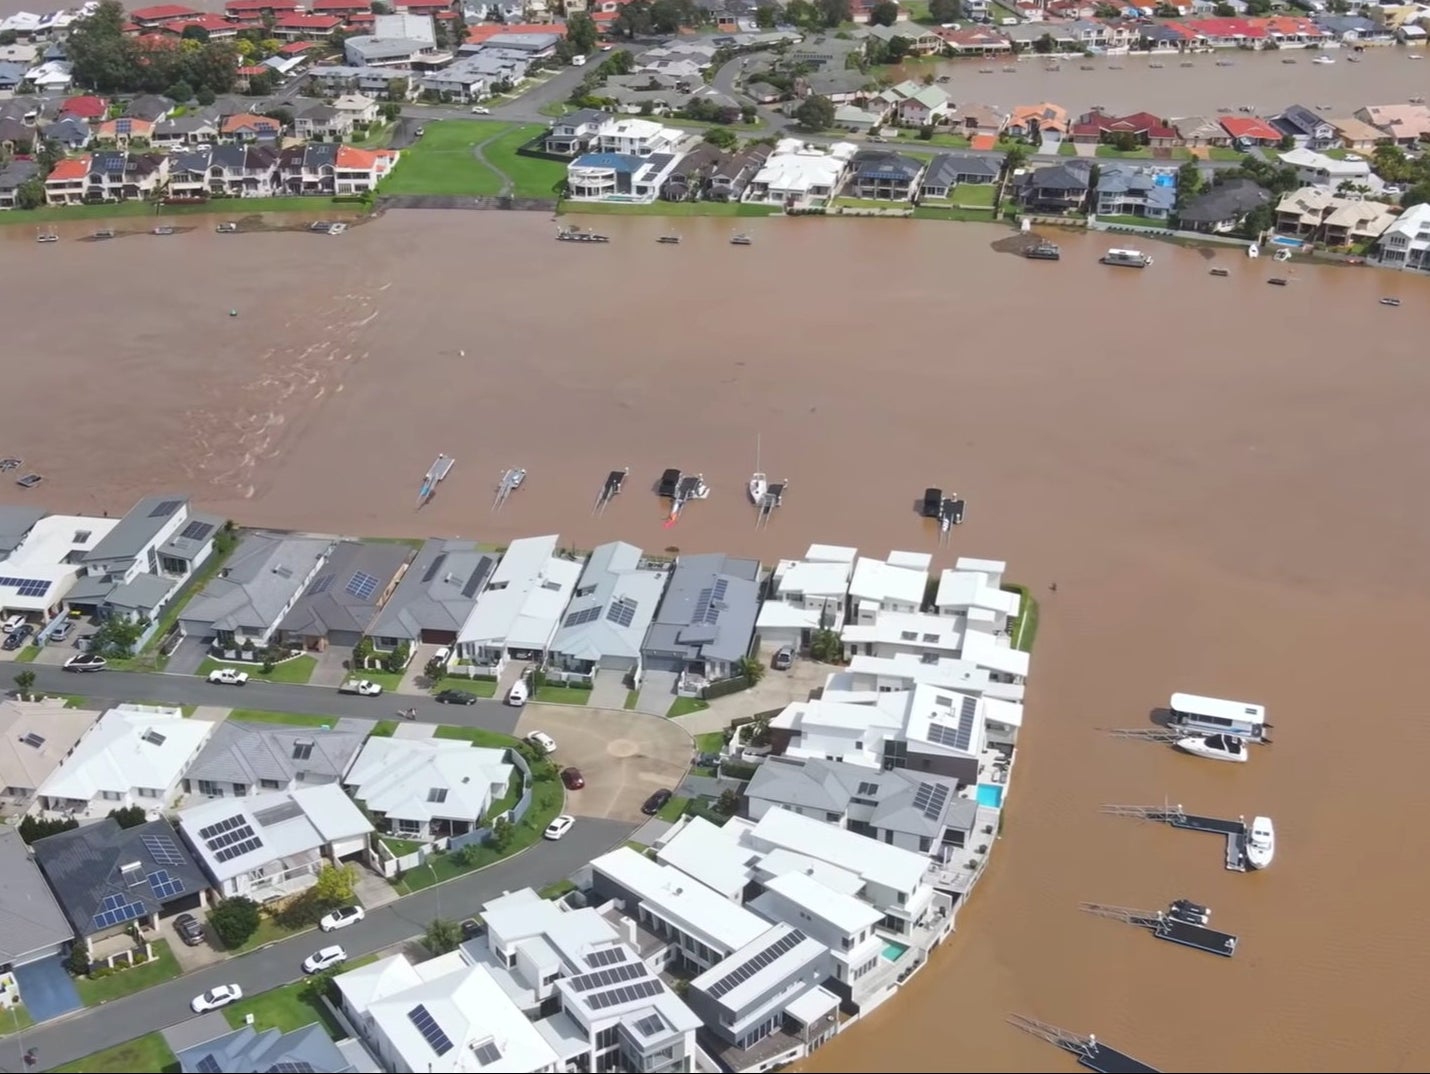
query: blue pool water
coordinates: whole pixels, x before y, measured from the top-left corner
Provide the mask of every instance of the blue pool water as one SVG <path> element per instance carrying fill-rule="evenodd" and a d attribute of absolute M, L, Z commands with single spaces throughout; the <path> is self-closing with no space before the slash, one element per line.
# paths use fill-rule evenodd
<path fill-rule="evenodd" d="M 1304 245 L 1303 241 L 1298 239 L 1282 236 L 1276 236 L 1271 239 L 1271 244 L 1276 245 L 1297 248 Z"/>
<path fill-rule="evenodd" d="M 1160 187 L 1170 187 L 1175 186 L 1176 178 L 1174 174 L 1160 173 L 1154 177 L 1154 185 Z"/>
<path fill-rule="evenodd" d="M 1001 809 L 1003 797 L 1003 789 L 1001 785 L 979 784 L 977 788 L 977 801 L 979 805 L 997 809 Z"/>
<path fill-rule="evenodd" d="M 882 953 L 885 959 L 891 962 L 896 961 L 904 955 L 908 949 L 907 945 L 902 944 L 894 941 L 887 941 Z"/>

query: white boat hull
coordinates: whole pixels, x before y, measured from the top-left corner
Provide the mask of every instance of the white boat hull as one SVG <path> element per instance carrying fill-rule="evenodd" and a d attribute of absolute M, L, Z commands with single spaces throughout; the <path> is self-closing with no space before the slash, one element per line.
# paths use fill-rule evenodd
<path fill-rule="evenodd" d="M 1260 251 L 1258 244 L 1252 243 L 1247 250 L 1247 256 L 1252 259 L 1255 259 L 1259 257 Z"/>
<path fill-rule="evenodd" d="M 1249 758 L 1247 746 L 1244 742 L 1239 753 L 1232 753 L 1208 746 L 1205 736 L 1189 736 L 1178 739 L 1173 743 L 1176 748 L 1192 755 L 1212 760 L 1240 763 L 1245 763 Z"/>
<path fill-rule="evenodd" d="M 764 474 L 755 474 L 748 483 L 748 492 L 752 503 L 758 505 L 762 503 L 768 491 L 768 482 Z"/>
<path fill-rule="evenodd" d="M 1267 868 L 1273 861 L 1275 853 L 1275 839 L 1274 828 L 1270 819 L 1266 817 L 1256 817 L 1251 824 L 1245 844 L 1245 856 L 1247 864 L 1250 868 L 1259 870 Z"/>

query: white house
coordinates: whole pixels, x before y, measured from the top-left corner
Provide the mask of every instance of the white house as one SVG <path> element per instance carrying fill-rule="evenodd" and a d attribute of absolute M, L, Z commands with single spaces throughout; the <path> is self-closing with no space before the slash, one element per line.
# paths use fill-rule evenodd
<path fill-rule="evenodd" d="M 843 629 L 848 590 L 857 550 L 849 547 L 813 544 L 808 549 L 803 560 L 780 560 L 773 573 L 768 596 L 759 613 L 756 630 L 764 644 L 775 646 L 793 645 L 806 650 L 814 634 L 823 628 L 838 633 Z"/>
<path fill-rule="evenodd" d="M 215 725 L 206 720 L 186 719 L 179 708 L 124 704 L 108 710 L 40 787 L 37 796 L 42 810 L 81 817 L 105 816 L 112 810 L 136 805 L 148 810 L 168 808 L 177 797 L 183 773 L 210 735 Z"/>
<path fill-rule="evenodd" d="M 35 522 L 18 547 L 0 561 L 0 613 L 7 615 L 16 613 L 47 617 L 55 612 L 82 572 L 84 558 L 119 523 L 117 519 L 62 515 L 49 515 Z"/>
<path fill-rule="evenodd" d="M 847 624 L 841 635 L 846 655 L 862 654 L 892 658 L 907 654 L 928 662 L 957 657 L 962 647 L 963 635 L 960 620 L 923 612 L 886 611 L 877 613 L 871 621 L 860 621 Z"/>
<path fill-rule="evenodd" d="M 574 595 L 548 650 L 546 672 L 548 679 L 570 680 L 591 685 L 602 670 L 634 683 L 639 683 L 642 668 L 641 647 L 671 574 L 671 563 L 664 561 L 647 561 L 639 547 L 623 542 L 610 542 L 594 549 L 575 586 Z"/>
<path fill-rule="evenodd" d="M 791 871 L 765 881 L 764 892 L 750 902 L 751 908 L 769 919 L 798 929 L 830 950 L 834 965 L 833 978 L 848 989 L 850 997 L 858 1001 L 864 994 L 861 982 L 878 980 L 883 976 L 875 972 L 890 961 L 882 957 L 887 943 L 876 930 L 883 922 L 884 915 L 867 902 L 848 894 L 827 887 L 805 872 Z"/>
<path fill-rule="evenodd" d="M 323 866 L 363 855 L 372 825 L 336 782 L 286 791 L 276 791 L 234 799 L 213 799 L 179 812 L 179 829 L 221 897 L 245 896 L 260 902 L 296 894 L 312 886 Z"/>
<path fill-rule="evenodd" d="M 459 634 L 457 648 L 459 656 L 499 676 L 509 657 L 542 661 L 562 621 L 563 613 L 582 571 L 583 561 L 558 555 L 558 535 L 516 539 L 511 543 Z"/>
<path fill-rule="evenodd" d="M 602 124 L 597 132 L 593 149 L 598 152 L 615 153 L 644 158 L 656 154 L 673 153 L 686 137 L 686 132 L 677 128 L 669 128 L 650 120 L 637 118 L 613 117 Z"/>
<path fill-rule="evenodd" d="M 884 91 L 880 96 L 894 107 L 900 124 L 907 126 L 930 126 L 947 121 L 953 110 L 953 103 L 948 93 L 937 85 L 926 85 L 909 79 Z"/>
<path fill-rule="evenodd" d="M 846 177 L 857 147 L 849 143 L 836 143 L 826 149 L 807 144 L 798 139 L 782 139 L 750 182 L 742 200 L 795 207 L 820 206 L 835 193 Z"/>
<path fill-rule="evenodd" d="M 1307 148 L 1296 148 L 1282 154 L 1280 159 L 1284 165 L 1294 168 L 1299 180 L 1304 184 L 1323 188 L 1334 192 L 1345 182 L 1372 187 L 1372 167 L 1369 161 L 1363 158 L 1351 159 L 1333 157 Z"/>
<path fill-rule="evenodd" d="M 1021 604 L 1020 593 L 1001 588 L 1007 565 L 1001 561 L 960 557 L 953 569 L 946 569 L 941 573 L 934 603 L 940 616 L 962 617 L 995 633 L 1007 631 L 1009 620 L 1017 617 Z"/>
<path fill-rule="evenodd" d="M 342 781 L 348 790 L 371 814 L 383 817 L 392 833 L 405 838 L 426 839 L 463 834 L 477 827 L 493 802 L 506 796 L 515 770 L 507 761 L 504 750 L 476 747 L 464 740 L 436 738 L 417 739 L 370 737 Z"/>
<path fill-rule="evenodd" d="M 347 119 L 349 127 L 353 124 L 365 124 L 374 122 L 378 117 L 378 103 L 374 98 L 358 94 L 344 94 L 334 100 L 331 107 Z"/>
<path fill-rule="evenodd" d="M 1430 204 L 1420 204 L 1407 209 L 1380 235 L 1374 254 L 1375 261 L 1386 268 L 1430 270 Z"/>
<path fill-rule="evenodd" d="M 860 556 L 856 562 L 849 589 L 850 622 L 871 623 L 880 611 L 918 613 L 924 601 L 931 556 L 926 553 L 894 551 L 884 560 Z"/>
<path fill-rule="evenodd" d="M 882 767 L 886 740 L 896 738 L 902 730 L 906 705 L 904 693 L 887 691 L 874 695 L 873 703 L 830 700 L 828 696 L 787 705 L 769 724 L 783 748 L 776 751 L 792 757 L 836 760 L 873 769 Z"/>

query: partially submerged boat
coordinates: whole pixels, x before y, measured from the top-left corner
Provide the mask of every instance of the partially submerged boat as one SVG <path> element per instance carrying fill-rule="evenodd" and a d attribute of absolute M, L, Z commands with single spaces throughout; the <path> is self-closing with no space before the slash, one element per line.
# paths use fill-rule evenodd
<path fill-rule="evenodd" d="M 660 244 L 679 244 L 681 240 L 680 236 L 676 235 L 663 235 L 656 240 Z"/>
<path fill-rule="evenodd" d="M 730 243 L 734 245 L 748 246 L 753 245 L 753 240 L 748 234 L 736 234 L 730 239 Z"/>
<path fill-rule="evenodd" d="M 1268 284 L 1276 286 L 1286 286 L 1288 282 L 1287 278 L 1273 277 L 1267 280 Z"/>
<path fill-rule="evenodd" d="M 1250 759 L 1246 743 L 1241 738 L 1231 735 L 1215 734 L 1190 736 L 1177 739 L 1173 743 L 1175 747 L 1187 753 L 1207 759 L 1243 763 Z"/>
<path fill-rule="evenodd" d="M 1152 257 L 1138 250 L 1128 249 L 1111 248 L 1100 260 L 1102 264 L 1111 266 L 1143 268 L 1152 265 Z"/>
<path fill-rule="evenodd" d="M 1222 268 L 1214 268 L 1210 270 L 1210 275 L 1218 277 L 1229 277 L 1229 270 Z"/>
<path fill-rule="evenodd" d="M 1398 307 L 1402 304 L 1400 298 L 1390 297 L 1382 297 L 1379 301 L 1382 305 L 1394 307 Z"/>
<path fill-rule="evenodd" d="M 1253 818 L 1246 835 L 1244 851 L 1247 865 L 1253 869 L 1263 869 L 1269 866 L 1274 858 L 1275 848 L 1275 838 L 1273 822 L 1269 817 L 1259 816 Z"/>
<path fill-rule="evenodd" d="M 1056 261 L 1060 259 L 1060 248 L 1057 244 L 1043 240 L 1023 249 L 1023 256 L 1027 259 Z"/>
<path fill-rule="evenodd" d="M 175 228 L 171 226 L 161 225 L 153 228 L 151 233 L 156 236 L 168 236 L 175 234 Z"/>
<path fill-rule="evenodd" d="M 1205 926 L 1209 923 L 1211 912 L 1209 907 L 1184 898 L 1180 898 L 1171 902 L 1165 914 L 1169 919 L 1187 924 L 1199 926 Z"/>
<path fill-rule="evenodd" d="M 1286 262 L 1291 260 L 1292 256 L 1292 250 L 1283 247 L 1277 251 L 1273 256 L 1273 261 L 1278 262 Z"/>
<path fill-rule="evenodd" d="M 59 237 L 52 227 L 49 231 L 37 232 L 36 241 L 40 243 L 54 243 L 59 241 Z"/>
<path fill-rule="evenodd" d="M 608 236 L 586 231 L 573 227 L 559 229 L 556 237 L 558 241 L 585 243 L 608 243 L 610 240 Z"/>
<path fill-rule="evenodd" d="M 215 227 L 215 233 L 224 234 L 238 233 L 238 224 L 235 222 L 222 222 Z"/>
<path fill-rule="evenodd" d="M 1259 257 L 1260 253 L 1260 247 L 1258 243 L 1252 242 L 1247 249 L 1247 257 L 1251 259 L 1255 259 Z"/>

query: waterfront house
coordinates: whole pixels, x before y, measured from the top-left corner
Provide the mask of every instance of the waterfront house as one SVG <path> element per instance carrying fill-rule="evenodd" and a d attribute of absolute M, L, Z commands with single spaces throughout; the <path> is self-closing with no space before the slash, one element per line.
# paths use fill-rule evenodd
<path fill-rule="evenodd" d="M 921 183 L 920 199 L 936 199 L 957 200 L 957 186 L 965 184 L 984 185 L 995 183 L 1002 172 L 1002 163 L 998 158 L 983 154 L 944 153 L 937 156 L 931 161 Z"/>
<path fill-rule="evenodd" d="M 747 903 L 761 915 L 786 927 L 796 929 L 828 950 L 833 963 L 824 986 L 836 992 L 845 1003 L 859 1006 L 888 985 L 888 974 L 875 974 L 881 962 L 887 967 L 891 961 L 883 957 L 887 944 L 877 930 L 884 920 L 880 911 L 850 893 L 827 886 L 809 872 L 791 870 L 764 880 L 764 891 Z"/>
<path fill-rule="evenodd" d="M 1394 35 L 1390 28 L 1362 15 L 1347 15 L 1317 14 L 1313 19 L 1325 36 L 1338 40 L 1347 46 L 1386 45 L 1393 43 Z"/>
<path fill-rule="evenodd" d="M 1276 230 L 1280 233 L 1334 247 L 1344 247 L 1374 241 L 1396 220 L 1397 212 L 1382 203 L 1337 195 L 1317 187 L 1307 186 L 1286 194 L 1276 206 Z"/>
<path fill-rule="evenodd" d="M 721 157 L 722 150 L 707 143 L 703 143 L 679 160 L 661 189 L 660 196 L 665 201 L 690 201 L 698 198 L 704 183 L 703 173 Z"/>
<path fill-rule="evenodd" d="M 858 550 L 846 547 L 815 544 L 810 546 L 802 560 L 779 560 L 770 579 L 768 596 L 760 609 L 756 624 L 756 631 L 764 645 L 776 647 L 788 645 L 807 652 L 815 633 L 821 630 L 840 631 L 844 623 L 849 584 Z"/>
<path fill-rule="evenodd" d="M 1010 137 L 1025 139 L 1035 145 L 1040 141 L 1042 132 L 1065 134 L 1068 129 L 1068 112 L 1061 106 L 1046 101 L 1038 104 L 1017 106 L 1013 110 L 1005 129 Z"/>
<path fill-rule="evenodd" d="M 572 161 L 567 167 L 567 196 L 573 200 L 606 201 L 621 203 L 648 204 L 655 201 L 672 176 L 680 158 L 676 153 L 655 153 L 645 157 L 619 152 L 598 151 L 584 154 Z"/>
<path fill-rule="evenodd" d="M 48 621 L 59 611 L 78 583 L 76 565 L 114 529 L 119 520 L 97 517 L 47 514 L 29 523 L 22 513 L 14 522 L 26 528 L 17 534 L 19 541 L 9 552 L 1 555 L 0 584 L 0 614 L 21 614 L 35 623 Z"/>
<path fill-rule="evenodd" d="M 1355 117 L 1379 129 L 1397 145 L 1408 148 L 1414 148 L 1423 142 L 1430 141 L 1430 107 L 1423 104 L 1394 104 L 1390 105 L 1370 105 L 1357 110 Z"/>
<path fill-rule="evenodd" d="M 1094 195 L 1094 212 L 1101 216 L 1129 216 L 1142 217 L 1152 220 L 1167 220 L 1174 211 L 1176 203 L 1175 174 L 1167 170 L 1123 163 L 1108 163 L 1101 168 Z"/>
<path fill-rule="evenodd" d="M 836 104 L 849 104 L 869 94 L 875 80 L 856 68 L 812 71 L 797 78 L 795 84 L 795 95 L 802 98 L 815 95 L 824 97 Z"/>
<path fill-rule="evenodd" d="M 1332 191 L 1338 190 L 1343 183 L 1370 186 L 1372 171 L 1371 163 L 1363 158 L 1353 159 L 1329 155 L 1302 148 L 1298 148 L 1281 154 L 1282 164 L 1295 169 L 1298 178 L 1303 184 L 1322 187 Z"/>
<path fill-rule="evenodd" d="M 948 93 L 936 85 L 926 85 L 909 79 L 881 92 L 878 96 L 894 108 L 898 123 L 907 126 L 925 126 L 944 122 L 954 109 Z"/>
<path fill-rule="evenodd" d="M 275 18 L 271 30 L 272 37 L 279 40 L 287 41 L 327 39 L 332 33 L 343 25 L 343 19 L 333 14 L 305 14 L 289 13 Z"/>
<path fill-rule="evenodd" d="M 584 108 L 560 117 L 553 123 L 544 140 L 543 149 L 549 154 L 574 158 L 591 149 L 600 131 L 613 117 L 610 113 L 596 109 Z"/>
<path fill-rule="evenodd" d="M 176 117 L 164 118 L 155 123 L 149 137 L 153 147 L 170 150 L 215 142 L 219 133 L 219 123 L 214 116 L 199 111 Z"/>
<path fill-rule="evenodd" d="M 971 26 L 957 29 L 949 28 L 932 31 L 941 39 L 943 50 L 955 56 L 973 56 L 982 57 L 1005 56 L 1012 54 L 1012 43 L 1006 36 L 988 27 Z"/>
<path fill-rule="evenodd" d="M 1181 24 L 1199 46 L 1215 48 L 1241 48 L 1254 49 L 1263 47 L 1268 38 L 1267 20 L 1262 19 L 1230 17 L 1214 17 L 1188 20 Z"/>
<path fill-rule="evenodd" d="M 83 204 L 86 181 L 89 170 L 89 158 L 85 156 L 58 160 L 45 179 L 45 199 L 49 206 Z"/>
<path fill-rule="evenodd" d="M 906 21 L 887 26 L 872 23 L 865 26 L 862 31 L 856 31 L 856 36 L 862 36 L 867 41 L 877 40 L 886 45 L 896 39 L 902 39 L 906 44 L 908 53 L 917 56 L 925 56 L 937 54 L 943 48 L 943 41 L 934 30 L 911 21 Z"/>
<path fill-rule="evenodd" d="M 756 560 L 736 558 L 717 553 L 680 556 L 642 647 L 642 661 L 645 669 L 677 675 L 689 691 L 736 675 L 740 661 L 748 655 L 759 606 L 760 564 Z"/>
<path fill-rule="evenodd" d="M 187 1074 L 198 1074 L 215 1070 L 223 1072 L 270 1071 L 335 1071 L 379 1068 L 358 1042 L 350 1039 L 335 1043 L 323 1025 L 318 1021 L 287 1032 L 275 1028 L 256 1029 L 254 1025 L 245 1025 L 209 1040 L 176 1049 L 177 1069 Z M 354 1060 L 355 1050 L 367 1062 L 361 1067 Z"/>
<path fill-rule="evenodd" d="M 13 159 L 0 167 L 0 211 L 17 208 L 20 187 L 39 176 L 39 164 L 33 160 Z"/>
<path fill-rule="evenodd" d="M 1184 204 L 1178 214 L 1178 223 L 1182 229 L 1218 234 L 1233 232 L 1252 210 L 1271 201 L 1271 194 L 1253 180 L 1244 178 L 1218 179 L 1211 187 Z"/>
<path fill-rule="evenodd" d="M 457 655 L 494 677 L 499 677 L 509 658 L 541 662 L 562 622 L 563 614 L 582 571 L 584 561 L 560 553 L 557 535 L 519 538 L 509 545 L 457 637 Z"/>
<path fill-rule="evenodd" d="M 1181 144 L 1181 139 L 1176 130 L 1152 114 L 1141 112 L 1118 116 L 1093 111 L 1081 115 L 1071 126 L 1071 137 L 1074 142 L 1087 143 L 1113 143 L 1129 137 L 1138 145 L 1160 148 L 1170 148 Z"/>
<path fill-rule="evenodd" d="M 743 193 L 770 155 L 770 147 L 762 145 L 748 145 L 738 151 L 724 155 L 713 167 L 706 172 L 705 181 L 704 200 L 729 202 L 741 200 Z"/>
<path fill-rule="evenodd" d="M 865 42 L 849 36 L 837 36 L 831 31 L 808 37 L 791 46 L 786 53 L 785 60 L 790 66 L 821 70 L 827 69 L 842 70 L 849 66 L 848 56 L 856 54 L 862 54 L 865 48 Z"/>
<path fill-rule="evenodd" d="M 861 556 L 856 561 L 849 587 L 848 606 L 848 623 L 872 623 L 881 612 L 916 613 L 924 601 L 931 556 L 926 553 L 892 551 L 885 561 Z"/>
<path fill-rule="evenodd" d="M 340 146 L 330 143 L 309 143 L 305 145 L 293 145 L 286 147 L 279 154 L 279 180 L 284 193 L 298 195 L 322 195 L 331 196 L 336 192 L 335 173 L 337 156 Z"/>
<path fill-rule="evenodd" d="M 802 140 L 790 138 L 779 141 L 759 171 L 754 175 L 744 196 L 745 201 L 782 205 L 789 208 L 824 205 L 845 180 L 852 158 L 858 149 L 850 143 L 835 143 L 826 150 L 822 147 L 806 145 Z"/>
<path fill-rule="evenodd" d="M 7 699 L 0 700 L 0 811 L 7 817 L 22 815 L 29 809 L 39 788 L 94 725 L 96 714 L 87 710 L 66 708 L 63 697 L 27 702 Z"/>
<path fill-rule="evenodd" d="M 177 152 L 172 155 L 168 191 L 171 196 L 198 198 L 214 195 L 237 197 L 268 197 L 276 193 L 278 177 L 277 149 L 265 146 L 224 143 Z"/>
<path fill-rule="evenodd" d="M 401 838 L 427 841 L 466 834 L 494 818 L 488 815 L 494 803 L 503 803 L 503 811 L 512 807 L 516 799 L 507 797 L 517 770 L 507 761 L 505 749 L 480 748 L 465 740 L 440 738 L 418 739 L 369 737 L 342 781 L 345 789 L 390 833 Z"/>
<path fill-rule="evenodd" d="M 1173 22 L 1162 23 L 1147 21 L 1139 23 L 1137 29 L 1138 43 L 1142 49 L 1151 52 L 1178 52 L 1194 43 L 1196 35 L 1192 30 Z"/>
<path fill-rule="evenodd" d="M 1282 138 L 1282 132 L 1267 121 L 1253 116 L 1227 116 L 1220 117 L 1220 124 L 1230 138 L 1239 146 L 1248 148 L 1253 146 L 1272 147 L 1278 145 Z"/>
<path fill-rule="evenodd" d="M 168 176 L 169 160 L 167 156 L 155 153 L 132 153 L 122 149 L 103 149 L 90 154 L 88 171 L 84 183 L 84 200 L 88 202 L 120 201 L 146 198 L 161 188 Z"/>
<path fill-rule="evenodd" d="M 332 646 L 346 649 L 357 645 L 402 578 L 412 555 L 411 548 L 401 543 L 344 540 L 330 546 L 315 576 L 280 621 L 277 633 L 286 646 L 323 652 Z"/>
<path fill-rule="evenodd" d="M 1406 210 L 1382 232 L 1373 252 L 1373 260 L 1383 267 L 1395 269 L 1430 270 L 1430 204 L 1421 203 Z"/>
<path fill-rule="evenodd" d="M 612 542 L 596 547 L 583 568 L 561 624 L 549 646 L 545 671 L 549 678 L 591 687 L 602 671 L 632 685 L 640 682 L 642 645 L 671 575 L 671 562 L 647 560 L 639 548 L 624 542 Z"/>
<path fill-rule="evenodd" d="M 1292 105 L 1271 119 L 1271 123 L 1283 136 L 1290 137 L 1298 148 L 1321 150 L 1336 147 L 1337 141 L 1334 127 L 1318 113 L 1304 106 Z"/>
<path fill-rule="evenodd" d="M 850 163 L 850 173 L 843 193 L 860 198 L 896 202 L 907 202 L 917 193 L 920 181 L 926 169 L 923 161 L 890 151 L 863 149 L 856 153 Z"/>
<path fill-rule="evenodd" d="M 31 1016 L 44 1020 L 62 1011 L 47 1010 L 55 1000 L 53 992 L 45 988 L 47 976 L 68 982 L 59 961 L 74 938 L 74 931 L 18 831 L 12 827 L 0 827 L 0 908 L 0 974 L 15 975 L 20 989 L 27 989 L 33 984 L 38 996 L 25 993 Z"/>
<path fill-rule="evenodd" d="M 1202 116 L 1194 116 L 1172 120 L 1171 125 L 1175 130 L 1182 144 L 1192 147 L 1211 146 L 1220 147 L 1229 146 L 1232 137 L 1218 121 Z"/>
<path fill-rule="evenodd" d="M 1010 117 L 1009 112 L 990 105 L 965 102 L 957 107 L 949 122 L 953 131 L 971 138 L 983 135 L 998 137 L 1004 132 Z"/>
<path fill-rule="evenodd" d="M 207 798 L 241 797 L 273 791 L 292 791 L 339 782 L 352 763 L 374 725 L 368 721 L 340 718 L 320 727 L 310 727 L 252 722 L 231 718 L 220 723 L 186 771 L 184 779 L 185 793 Z"/>
<path fill-rule="evenodd" d="M 1385 132 L 1365 121 L 1352 117 L 1331 118 L 1326 121 L 1333 127 L 1340 145 L 1345 149 L 1368 153 L 1372 153 L 1377 145 L 1390 142 L 1391 138 Z"/>
<path fill-rule="evenodd" d="M 391 652 L 404 642 L 413 647 L 419 644 L 450 646 L 454 644 L 498 562 L 496 555 L 480 551 L 471 541 L 429 539 L 422 547 L 396 588 L 369 628 L 369 637 L 376 651 Z"/>
<path fill-rule="evenodd" d="M 220 139 L 232 142 L 249 142 L 256 141 L 276 143 L 282 134 L 282 125 L 279 120 L 268 116 L 255 115 L 251 113 L 239 113 L 224 117 L 220 126 Z"/>
<path fill-rule="evenodd" d="M 243 535 L 222 568 L 180 611 L 179 622 L 186 636 L 213 644 L 215 650 L 236 653 L 244 645 L 265 646 L 278 630 L 278 626 L 323 567 L 334 544 L 330 539 L 253 531 Z"/>
<path fill-rule="evenodd" d="M 353 196 L 376 190 L 381 181 L 390 173 L 400 159 L 400 150 L 387 148 L 363 149 L 348 145 L 337 146 L 334 175 L 335 193 L 340 196 Z"/>

